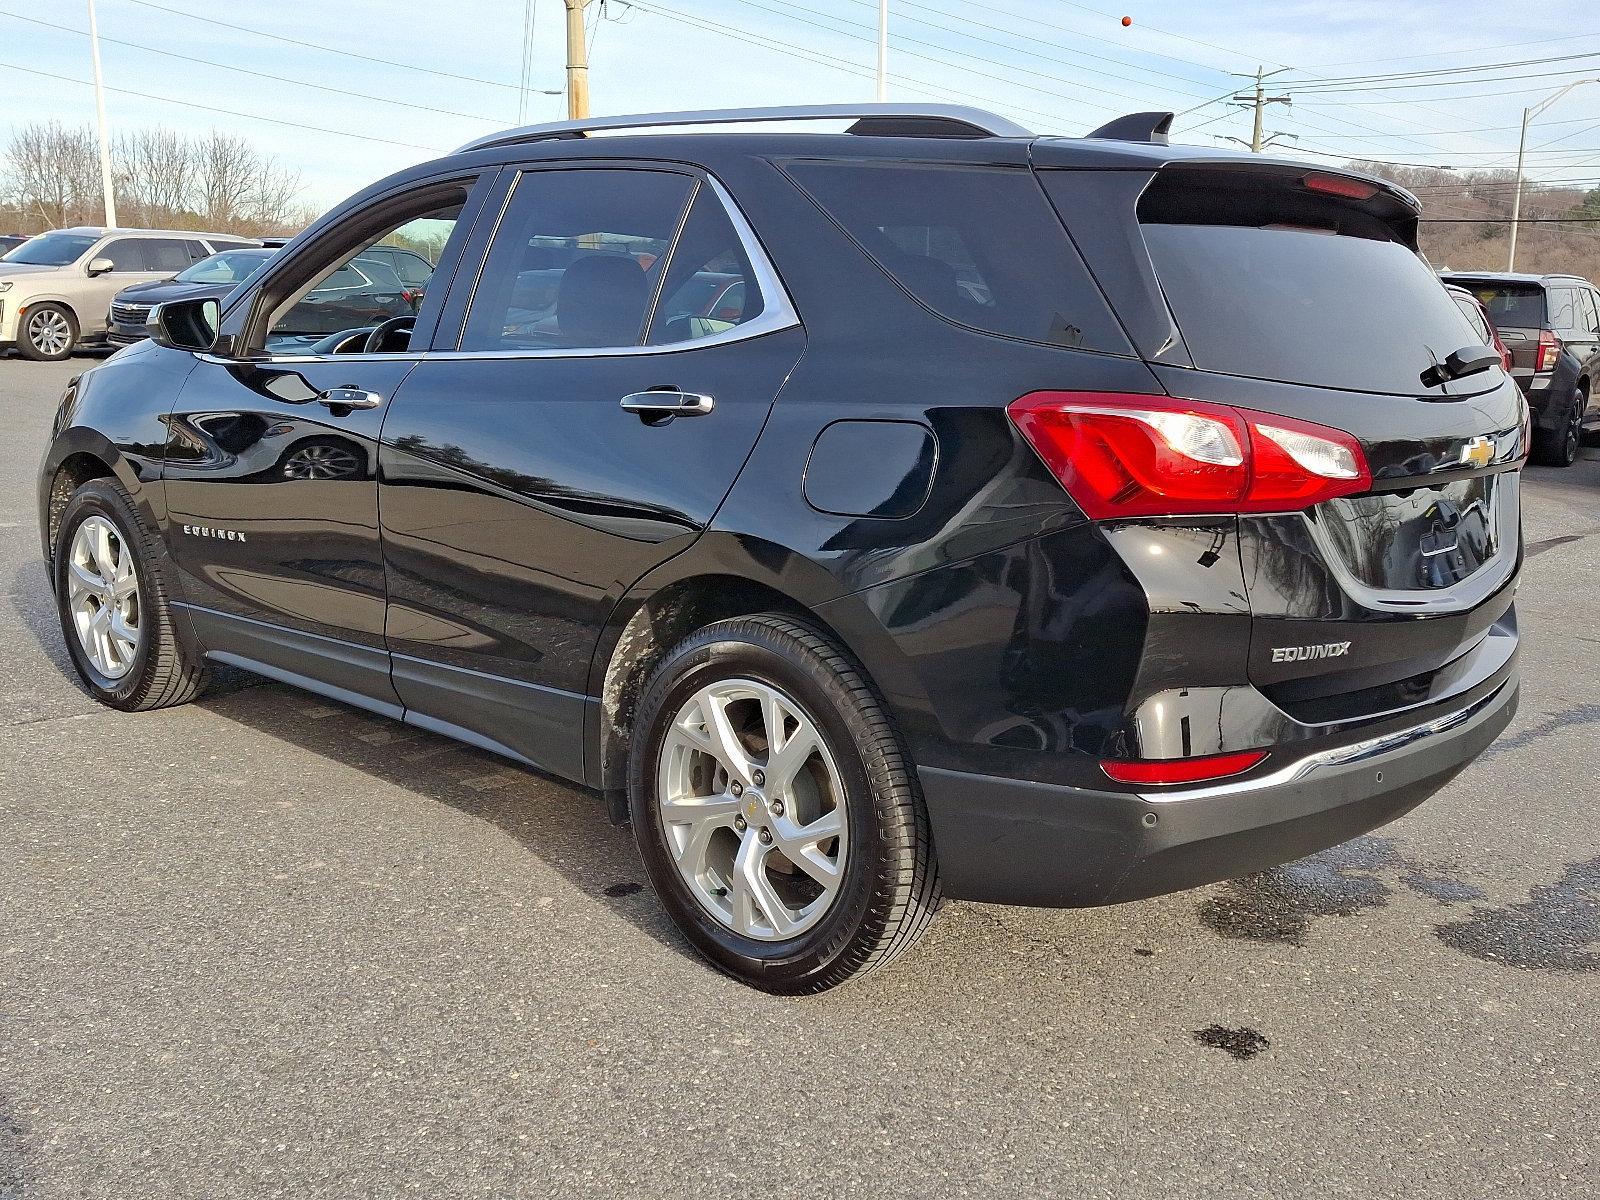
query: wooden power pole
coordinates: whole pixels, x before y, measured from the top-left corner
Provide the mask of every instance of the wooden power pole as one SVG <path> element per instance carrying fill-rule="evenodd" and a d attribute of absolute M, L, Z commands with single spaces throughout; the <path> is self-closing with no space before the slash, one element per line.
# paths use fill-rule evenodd
<path fill-rule="evenodd" d="M 588 66 L 585 33 L 585 9 L 589 0 L 564 0 L 566 9 L 567 79 L 568 115 L 570 119 L 582 119 L 589 116 Z"/>

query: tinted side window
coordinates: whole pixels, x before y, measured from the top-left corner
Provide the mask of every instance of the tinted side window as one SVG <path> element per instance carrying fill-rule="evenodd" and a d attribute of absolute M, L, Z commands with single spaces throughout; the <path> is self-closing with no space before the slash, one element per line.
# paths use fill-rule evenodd
<path fill-rule="evenodd" d="M 184 241 L 173 239 L 142 239 L 147 265 L 145 269 L 155 271 L 170 271 L 175 273 L 186 268 L 192 261 L 187 245 Z"/>
<path fill-rule="evenodd" d="M 730 330 L 758 316 L 762 310 L 760 290 L 754 284 L 754 272 L 733 226 L 716 195 L 707 187 L 700 187 L 672 255 L 646 340 L 650 344 L 667 344 L 694 340 Z"/>
<path fill-rule="evenodd" d="M 1597 316 L 1594 293 L 1586 289 L 1580 289 L 1578 293 L 1579 309 L 1579 326 L 1588 332 L 1593 333 L 1600 329 L 1600 316 Z"/>
<path fill-rule="evenodd" d="M 664 260 L 694 182 L 689 177 L 659 170 L 592 169 L 527 171 L 520 175 L 487 255 L 460 344 L 463 350 L 589 349 L 638 345 Z"/>
<path fill-rule="evenodd" d="M 1130 354 L 1128 342 L 1030 170 L 1013 168 L 907 164 L 793 162 L 784 169 L 905 289 L 940 316 L 977 329 L 1038 342 Z"/>
<path fill-rule="evenodd" d="M 214 252 L 206 248 L 204 243 L 194 240 L 188 240 L 183 243 L 191 263 L 202 261 L 210 256 Z M 217 247 L 218 251 L 229 248 L 226 244 L 218 243 Z"/>
<path fill-rule="evenodd" d="M 113 262 L 113 271 L 141 271 L 149 269 L 141 239 L 118 239 L 107 244 L 94 254 L 96 258 L 108 258 Z"/>

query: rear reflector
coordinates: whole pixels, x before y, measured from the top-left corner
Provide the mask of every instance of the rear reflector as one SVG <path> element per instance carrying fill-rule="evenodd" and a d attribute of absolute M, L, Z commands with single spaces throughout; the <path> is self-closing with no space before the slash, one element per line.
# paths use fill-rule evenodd
<path fill-rule="evenodd" d="M 1347 433 L 1316 424 L 1226 405 L 1143 394 L 1036 392 L 1015 400 L 1008 409 L 1020 432 L 1087 515 L 1095 519 L 1142 516 L 1297 511 L 1336 497 L 1368 490 L 1372 478 L 1359 442 Z"/>
<path fill-rule="evenodd" d="M 1359 200 L 1371 199 L 1380 190 L 1377 186 L 1358 180 L 1335 175 L 1313 173 L 1303 177 L 1302 184 L 1309 190 L 1321 193 Z"/>
<path fill-rule="evenodd" d="M 1253 750 L 1218 755 L 1169 760 L 1107 760 L 1100 763 L 1102 771 L 1112 780 L 1127 784 L 1154 785 L 1205 782 L 1239 774 L 1257 765 L 1268 756 L 1266 750 Z"/>

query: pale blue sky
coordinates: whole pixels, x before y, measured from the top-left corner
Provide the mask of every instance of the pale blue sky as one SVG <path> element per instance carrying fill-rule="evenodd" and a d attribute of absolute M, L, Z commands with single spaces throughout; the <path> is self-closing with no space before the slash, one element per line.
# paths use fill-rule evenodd
<path fill-rule="evenodd" d="M 1509 8 L 1504 0 L 1241 0 L 1066 3 L 1062 0 L 892 0 L 891 97 L 981 103 L 1041 132 L 1082 133 L 1116 113 L 1145 108 L 1191 109 L 1236 85 L 1227 72 L 1290 65 L 1282 79 L 1297 101 L 1271 109 L 1269 127 L 1301 135 L 1285 148 L 1463 167 L 1511 167 L 1521 109 L 1571 80 L 1600 74 L 1600 39 L 1589 4 L 1536 0 Z M 112 127 L 164 125 L 192 131 L 220 128 L 247 135 L 303 176 L 306 202 L 323 208 L 383 174 L 516 121 L 525 0 L 470 0 L 428 5 L 410 0 L 229 0 L 97 0 Z M 612 0 L 593 33 L 592 96 L 596 113 L 765 104 L 871 99 L 877 0 L 641 0 L 632 9 Z M 0 0 L 0 124 L 38 119 L 93 120 L 92 90 L 73 81 L 91 78 L 87 37 L 84 0 Z M 1600 90 L 1580 87 L 1545 114 L 1530 137 L 1530 173 L 1543 179 L 1600 180 Z M 1387 91 L 1319 91 L 1313 80 L 1587 54 L 1566 62 L 1499 69 L 1495 83 L 1394 80 Z M 534 87 L 560 87 L 564 59 L 561 0 L 537 0 Z M 1248 135 L 1248 116 L 1214 102 L 1180 119 L 1178 140 L 1209 144 L 1216 134 Z M 564 117 L 563 97 L 535 95 L 529 101 L 530 120 Z M 288 83 L 152 53 L 142 45 L 296 81 Z M 276 40 L 194 19 L 204 17 L 277 35 Z M 133 95 L 131 91 L 231 111 L 213 112 Z M 257 120 L 247 113 L 345 133 L 320 132 Z M 360 53 L 389 63 L 342 57 L 317 45 Z"/>

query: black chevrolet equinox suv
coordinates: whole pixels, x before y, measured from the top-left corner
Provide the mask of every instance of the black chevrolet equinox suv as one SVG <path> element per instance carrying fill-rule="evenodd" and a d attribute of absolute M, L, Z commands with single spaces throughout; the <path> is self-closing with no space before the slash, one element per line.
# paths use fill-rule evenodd
<path fill-rule="evenodd" d="M 485 748 L 604 793 L 614 819 L 631 821 L 649 878 L 682 934 L 720 968 L 771 992 L 818 992 L 889 960 L 919 937 L 943 897 L 1038 906 L 1109 905 L 1257 871 L 1361 834 L 1410 810 L 1462 770 L 1509 723 L 1516 704 L 1519 477 L 1529 434 L 1525 401 L 1416 252 L 1417 201 L 1384 180 L 1267 158 L 1167 145 L 1168 114 L 1135 114 L 1080 139 L 1036 136 L 976 109 L 882 105 L 677 114 L 531 127 L 486 138 L 373 185 L 313 224 L 229 298 L 164 304 L 151 315 L 151 338 L 84 372 L 66 391 L 38 482 L 42 530 L 67 647 L 89 691 L 112 707 L 140 711 L 196 698 L 212 664 L 231 664 Z M 429 248 L 438 265 L 418 311 L 313 338 L 304 298 L 377 242 Z"/>

